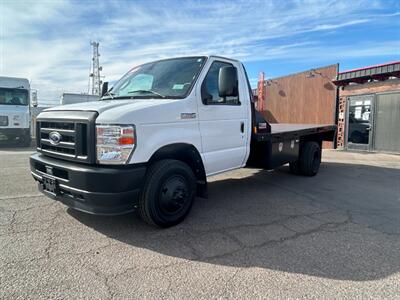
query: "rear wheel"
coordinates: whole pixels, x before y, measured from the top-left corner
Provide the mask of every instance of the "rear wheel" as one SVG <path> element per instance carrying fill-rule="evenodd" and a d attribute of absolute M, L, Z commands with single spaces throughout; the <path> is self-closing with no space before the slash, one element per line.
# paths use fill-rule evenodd
<path fill-rule="evenodd" d="M 321 161 L 321 149 L 320 145 L 316 142 L 307 142 L 302 146 L 299 162 L 300 169 L 302 174 L 308 176 L 314 176 L 318 173 Z"/>
<path fill-rule="evenodd" d="M 150 166 L 142 193 L 139 202 L 139 212 L 143 220 L 149 224 L 161 227 L 169 227 L 178 224 L 186 217 L 189 212 L 195 197 L 196 189 L 196 179 L 190 167 L 184 163 L 177 160 L 167 159 L 156 162 Z"/>

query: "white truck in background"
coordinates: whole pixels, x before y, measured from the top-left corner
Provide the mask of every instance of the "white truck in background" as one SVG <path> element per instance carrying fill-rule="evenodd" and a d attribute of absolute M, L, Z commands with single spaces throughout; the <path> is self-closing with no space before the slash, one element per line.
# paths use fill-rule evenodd
<path fill-rule="evenodd" d="M 130 212 L 137 209 L 145 221 L 156 226 L 167 227 L 180 223 L 189 212 L 196 195 L 207 196 L 207 177 L 247 166 L 269 169 L 274 169 L 287 163 L 294 174 L 313 176 L 318 173 L 321 157 L 322 141 L 333 141 L 337 127 L 333 124 L 269 124 L 255 109 L 255 101 L 244 66 L 237 60 L 216 56 L 197 56 L 159 60 L 135 67 L 127 73 L 109 90 L 103 85 L 102 97 L 99 101 L 54 107 L 46 110 L 37 117 L 37 152 L 30 157 L 31 173 L 43 193 L 77 210 L 97 215 L 114 215 Z"/>
<path fill-rule="evenodd" d="M 63 93 L 60 100 L 60 104 L 63 105 L 80 103 L 85 102 L 89 102 L 96 101 L 100 100 L 100 96 L 98 95 L 83 94 L 75 93 Z"/>
<path fill-rule="evenodd" d="M 30 108 L 30 85 L 28 79 L 23 78 L 5 77 L 0 77 L 0 140 L 15 141 L 22 146 L 30 146 L 31 142 L 31 136 L 30 129 L 31 125 Z"/>

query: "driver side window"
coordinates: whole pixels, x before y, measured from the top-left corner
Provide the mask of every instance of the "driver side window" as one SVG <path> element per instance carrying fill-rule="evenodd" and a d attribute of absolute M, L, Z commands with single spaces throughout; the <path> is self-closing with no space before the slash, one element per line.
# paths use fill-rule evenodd
<path fill-rule="evenodd" d="M 223 98 L 219 96 L 218 85 L 219 71 L 221 67 L 233 66 L 232 64 L 218 61 L 214 61 L 211 66 L 202 84 L 201 89 L 202 100 L 205 105 L 240 105 L 239 96 L 229 97 Z"/>

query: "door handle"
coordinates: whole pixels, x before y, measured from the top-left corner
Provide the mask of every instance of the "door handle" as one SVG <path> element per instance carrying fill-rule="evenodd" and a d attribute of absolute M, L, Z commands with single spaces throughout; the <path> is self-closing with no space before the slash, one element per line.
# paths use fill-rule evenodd
<path fill-rule="evenodd" d="M 240 129 L 241 133 L 244 133 L 244 122 L 241 122 L 240 125 Z"/>

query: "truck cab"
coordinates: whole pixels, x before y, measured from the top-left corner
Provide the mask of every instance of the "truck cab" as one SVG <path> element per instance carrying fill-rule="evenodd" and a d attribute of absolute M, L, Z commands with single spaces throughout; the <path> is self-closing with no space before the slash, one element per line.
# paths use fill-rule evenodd
<path fill-rule="evenodd" d="M 0 138 L 10 141 L 16 141 L 23 146 L 30 146 L 31 142 L 30 123 L 30 88 L 29 81 L 23 78 L 5 77 L 0 77 Z"/>
<path fill-rule="evenodd" d="M 255 111 L 253 96 L 244 66 L 237 60 L 216 56 L 195 56 L 160 60 L 132 68 L 109 90 L 104 89 L 101 101 L 51 108 L 41 113 L 37 118 L 37 153 L 30 157 L 31 172 L 43 193 L 75 209 L 94 214 L 111 215 L 137 210 L 145 221 L 156 226 L 167 227 L 181 222 L 189 212 L 196 195 L 207 196 L 207 177 L 250 165 L 262 168 L 272 169 L 289 162 L 293 172 L 312 176 L 317 173 L 321 157 L 321 140 L 333 140 L 335 125 L 291 127 L 279 128 L 275 134 L 272 126 Z"/>

